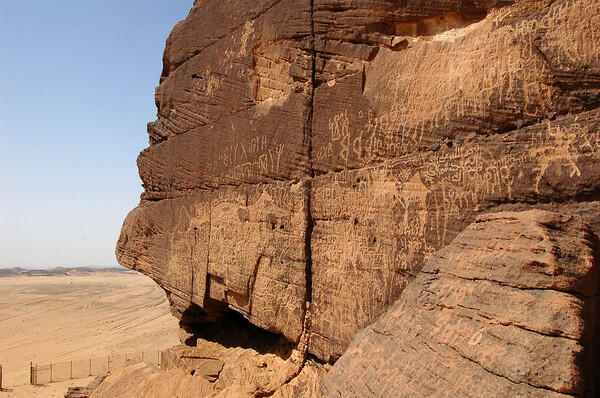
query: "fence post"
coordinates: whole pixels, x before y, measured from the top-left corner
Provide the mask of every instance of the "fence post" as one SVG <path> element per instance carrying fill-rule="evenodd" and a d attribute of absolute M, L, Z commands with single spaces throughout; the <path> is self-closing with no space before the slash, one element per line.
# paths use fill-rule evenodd
<path fill-rule="evenodd" d="M 110 373 L 110 356 L 107 356 L 107 373 Z"/>
<path fill-rule="evenodd" d="M 52 369 L 52 365 L 53 365 L 51 362 L 50 367 L 50 382 L 52 382 L 53 378 Z"/>
<path fill-rule="evenodd" d="M 30 384 L 35 385 L 37 385 L 37 363 L 35 367 L 34 367 L 31 361 L 30 364 Z"/>
<path fill-rule="evenodd" d="M 73 362 L 71 359 L 70 364 L 70 379 L 73 379 Z"/>
<path fill-rule="evenodd" d="M 3 388 L 2 381 L 2 366 L 0 363 L 0 390 L 1 392 Z"/>
<path fill-rule="evenodd" d="M 89 376 L 92 376 L 92 358 L 90 358 L 89 361 Z"/>

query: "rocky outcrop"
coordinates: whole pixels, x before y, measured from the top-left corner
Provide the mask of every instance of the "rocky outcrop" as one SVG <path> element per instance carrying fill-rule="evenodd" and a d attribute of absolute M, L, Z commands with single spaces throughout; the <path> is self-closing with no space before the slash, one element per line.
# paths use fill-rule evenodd
<path fill-rule="evenodd" d="M 600 22 L 600 4 L 594 0 L 540 0 L 422 1 L 278 0 L 242 1 L 196 0 L 187 18 L 176 25 L 167 42 L 160 85 L 155 92 L 159 118 L 148 125 L 150 146 L 139 155 L 138 165 L 145 189 L 139 206 L 127 216 L 116 250 L 119 263 L 149 275 L 164 288 L 186 331 L 235 311 L 262 328 L 299 344 L 302 335 L 309 335 L 308 354 L 335 363 L 357 332 L 371 324 L 392 305 L 435 252 L 448 244 L 482 212 L 539 208 L 578 215 L 600 231 L 600 35 L 595 33 Z"/>
<path fill-rule="evenodd" d="M 347 351 L 325 377 L 324 392 L 327 397 L 368 397 L 372 396 L 417 397 L 459 396 L 464 397 L 543 397 L 596 396 L 600 388 L 599 348 L 600 318 L 598 310 L 600 287 L 600 241 L 590 227 L 577 218 L 543 211 L 530 211 L 518 213 L 497 213 L 480 217 L 453 241 L 430 259 L 417 277 L 403 292 L 400 299 L 377 321 L 356 335 Z"/>
<path fill-rule="evenodd" d="M 294 346 L 281 336 L 269 333 L 243 322 L 234 322 L 230 320 L 204 330 L 204 336 L 196 339 L 193 346 L 174 346 L 162 353 L 161 369 L 143 364 L 132 364 L 111 374 L 94 392 L 91 398 L 108 398 L 120 396 L 153 397 L 249 397 L 258 397 L 299 398 L 320 396 L 321 381 L 326 371 L 324 366 L 312 360 L 306 360 L 306 335 L 299 346 Z"/>
<path fill-rule="evenodd" d="M 268 396 L 278 398 L 293 398 L 316 397 L 321 396 L 318 388 L 324 372 L 321 366 L 310 361 L 305 364 L 300 374 L 289 383 L 284 385 L 273 394 L 269 395 L 261 395 L 256 385 L 252 384 L 258 378 L 270 377 L 278 370 L 277 365 L 267 370 L 266 366 L 274 364 L 266 361 L 262 356 L 248 352 L 246 357 L 234 359 L 238 361 L 246 361 L 243 365 L 239 364 L 238 371 L 244 370 L 243 376 L 249 376 L 251 379 L 227 380 L 234 383 L 224 388 L 222 384 L 212 383 L 203 377 L 191 374 L 180 368 L 174 368 L 164 371 L 150 365 L 141 363 L 130 365 L 108 376 L 103 383 L 90 395 L 86 395 L 85 398 L 110 398 L 124 396 L 132 396 L 150 398 L 161 398 L 166 397 L 189 398 L 203 397 L 212 398 L 252 398 L 258 396 Z M 260 376 L 251 371 L 262 372 Z"/>

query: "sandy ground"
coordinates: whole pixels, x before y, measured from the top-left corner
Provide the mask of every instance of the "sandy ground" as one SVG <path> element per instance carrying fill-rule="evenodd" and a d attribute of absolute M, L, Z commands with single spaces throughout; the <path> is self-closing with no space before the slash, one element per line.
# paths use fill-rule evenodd
<path fill-rule="evenodd" d="M 29 362 L 42 365 L 51 363 L 129 353 L 144 350 L 163 349 L 179 343 L 177 320 L 171 315 L 165 294 L 152 280 L 138 273 L 101 273 L 89 275 L 67 276 L 21 276 L 0 278 L 0 363 L 3 368 L 3 388 L 13 388 L 13 393 L 0 393 L 0 398 L 35 397 L 62 397 L 70 385 L 84 386 L 94 378 L 73 380 L 40 387 L 29 385 Z"/>

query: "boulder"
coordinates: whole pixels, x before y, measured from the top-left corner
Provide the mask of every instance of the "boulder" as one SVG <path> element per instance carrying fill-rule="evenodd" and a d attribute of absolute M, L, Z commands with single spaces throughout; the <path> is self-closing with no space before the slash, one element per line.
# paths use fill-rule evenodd
<path fill-rule="evenodd" d="M 448 245 L 435 254 L 390 309 L 375 322 L 357 334 L 344 354 L 325 377 L 323 388 L 325 397 L 442 397 L 449 396 L 472 397 L 503 397 L 512 396 L 542 397 L 597 396 L 599 389 L 600 318 L 598 311 L 600 284 L 600 242 L 590 226 L 577 217 L 537 210 L 516 213 L 504 212 L 480 216 Z"/>

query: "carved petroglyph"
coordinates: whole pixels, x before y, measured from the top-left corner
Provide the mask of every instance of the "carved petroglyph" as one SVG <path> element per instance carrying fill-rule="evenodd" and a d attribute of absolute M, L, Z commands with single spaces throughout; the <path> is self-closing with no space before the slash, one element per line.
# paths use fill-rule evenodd
<path fill-rule="evenodd" d="M 599 158 L 600 152 L 596 144 L 599 134 L 590 134 L 589 128 L 575 122 L 566 127 L 559 124 L 549 122 L 525 133 L 515 133 L 508 135 L 502 140 L 494 140 L 487 143 L 455 148 L 421 156 L 418 161 L 421 178 L 430 191 L 435 205 L 427 210 L 445 219 L 435 227 L 442 234 L 440 242 L 443 246 L 449 242 L 443 237 L 451 218 L 461 209 L 474 208 L 491 200 L 513 200 L 516 180 L 524 178 L 523 167 L 528 169 L 535 183 L 534 192 L 540 194 L 540 183 L 549 170 L 558 174 L 565 173 L 571 178 L 581 177 L 581 170 L 577 163 L 581 156 Z M 500 141 L 510 149 L 514 142 L 520 142 L 521 149 L 498 153 L 493 144 Z M 399 161 L 398 167 L 404 163 Z"/>
<path fill-rule="evenodd" d="M 314 312 L 315 352 L 320 356 L 320 350 L 337 350 L 328 339 L 338 335 L 338 342 L 349 341 L 352 335 L 378 316 L 394 299 L 422 264 L 438 249 L 450 243 L 465 224 L 477 213 L 495 203 L 522 199 L 533 192 L 548 196 L 540 187 L 550 173 L 566 176 L 571 179 L 581 179 L 584 174 L 582 167 L 592 159 L 600 159 L 599 134 L 589 132 L 589 123 L 579 123 L 576 117 L 568 117 L 566 121 L 558 120 L 460 146 L 411 155 L 370 167 L 354 170 L 346 170 L 316 178 L 313 203 L 315 226 L 313 233 Z M 363 299 L 347 312 L 347 306 L 365 278 L 376 282 Z M 332 134 L 337 138 L 343 137 L 345 113 L 331 120 Z M 330 292 L 326 299 L 322 298 L 326 291 Z M 586 121 L 597 116 L 589 114 Z M 477 344 L 478 336 L 471 341 Z"/>
<path fill-rule="evenodd" d="M 317 162 L 327 164 L 339 157 L 342 166 L 356 162 L 361 166 L 384 160 L 398 154 L 416 151 L 421 143 L 424 128 L 414 129 L 400 126 L 397 115 L 399 107 L 393 104 L 391 112 L 377 116 L 373 110 L 359 111 L 350 116 L 347 109 L 328 119 L 328 136 L 326 142 L 314 150 L 313 155 Z"/>
<path fill-rule="evenodd" d="M 347 163 L 350 149 L 350 140 L 349 121 L 347 111 L 345 111 L 329 119 L 329 130 L 331 134 L 331 139 L 332 143 L 339 142 L 341 147 L 339 151 L 340 155 Z"/>
<path fill-rule="evenodd" d="M 453 134 L 461 132 L 457 128 L 465 118 L 475 118 L 475 124 L 481 128 L 493 130 L 503 123 L 515 123 L 521 120 L 540 120 L 563 105 L 556 101 L 557 88 L 546 83 L 553 80 L 555 64 L 576 66 L 582 68 L 594 68 L 599 59 L 600 38 L 588 39 L 589 34 L 594 35 L 590 19 L 582 15 L 598 15 L 598 2 L 586 1 L 574 6 L 572 1 L 555 4 L 543 13 L 543 17 L 528 19 L 517 24 L 497 27 L 484 39 L 468 35 L 458 39 L 458 43 L 438 42 L 419 42 L 400 55 L 382 48 L 377 57 L 365 66 L 366 82 L 364 93 L 372 102 L 377 115 L 366 121 L 365 132 L 355 128 L 356 136 L 370 139 L 372 145 L 364 145 L 369 155 L 383 154 L 393 155 L 413 152 L 422 143 L 423 134 L 438 130 Z M 491 13 L 478 29 L 487 30 L 499 22 L 497 13 L 507 13 L 504 8 Z M 477 122 L 479 120 L 501 118 L 499 108 L 512 115 L 508 119 L 498 120 L 497 125 Z M 546 54 L 559 54 L 564 60 L 548 59 Z"/>
<path fill-rule="evenodd" d="M 242 34 L 241 36 L 240 53 L 239 51 L 240 56 L 244 56 L 247 54 L 248 50 L 247 48 L 249 43 L 249 40 L 251 36 L 254 32 L 254 25 L 255 25 L 254 21 L 249 21 L 244 25 L 244 29 Z"/>
<path fill-rule="evenodd" d="M 255 275 L 254 269 L 261 257 L 267 256 L 267 249 L 274 239 L 283 238 L 278 234 L 296 230 L 297 226 L 292 221 L 293 217 L 290 213 L 290 208 L 298 207 L 298 196 L 291 194 L 284 186 L 276 190 L 264 190 L 249 205 L 245 194 L 234 191 L 219 192 L 212 211 L 210 274 L 222 278 L 230 289 L 239 294 L 248 296 L 251 280 Z M 290 242 L 277 250 L 285 251 Z M 275 253 L 270 253 L 267 257 L 273 257 Z M 282 251 L 277 259 L 281 261 Z M 294 222 L 299 221 L 294 218 Z"/>
<path fill-rule="evenodd" d="M 222 286 L 217 286 L 215 299 L 221 299 L 262 327 L 283 333 L 293 340 L 299 338 L 302 326 L 298 314 L 302 311 L 304 296 L 304 253 L 306 222 L 303 187 L 286 184 L 272 184 L 264 187 L 218 190 L 214 195 L 211 222 L 208 274 L 211 282 L 216 276 Z"/>
<path fill-rule="evenodd" d="M 498 34 L 490 40 L 497 48 L 491 49 L 487 46 L 458 52 L 443 42 L 428 43 L 416 48 L 413 55 L 418 59 L 423 58 L 432 51 L 440 55 L 426 62 L 405 61 L 398 65 L 399 71 L 395 77 L 390 77 L 389 83 L 392 87 L 392 95 L 373 93 L 378 88 L 366 86 L 365 95 L 371 95 L 380 106 L 379 114 L 383 114 L 388 109 L 389 124 L 394 131 L 403 131 L 406 127 L 405 138 L 419 143 L 422 137 L 422 132 L 438 128 L 451 120 L 457 120 L 468 116 L 487 117 L 492 108 L 497 106 L 517 108 L 524 98 L 529 107 L 523 111 L 528 114 L 535 115 L 550 111 L 551 105 L 551 97 L 554 89 L 541 83 L 543 72 L 545 68 L 538 56 L 532 56 L 533 49 L 512 45 L 510 34 L 502 35 Z M 384 62 L 385 52 L 373 62 Z M 497 66 L 493 70 L 486 67 L 490 62 Z M 419 71 L 414 70 L 414 65 L 420 65 Z M 418 75 L 426 78 L 414 78 Z M 423 73 L 423 69 L 427 69 L 427 73 Z"/>
<path fill-rule="evenodd" d="M 268 149 L 266 154 L 262 154 L 258 156 L 257 160 L 236 165 L 231 169 L 229 173 L 225 174 L 225 178 L 239 181 L 240 180 L 250 179 L 252 177 L 264 176 L 266 175 L 279 173 L 280 160 L 285 148 L 284 144 L 280 144 L 274 149 Z"/>
<path fill-rule="evenodd" d="M 249 211 L 244 204 L 222 202 L 215 205 L 212 214 L 212 225 L 210 233 L 210 261 L 208 270 L 209 274 L 220 277 L 231 291 L 247 297 L 251 278 L 254 272 L 254 268 L 263 250 L 263 243 L 259 239 L 259 224 L 249 222 Z"/>
<path fill-rule="evenodd" d="M 282 158 L 285 148 L 285 144 L 281 143 L 269 142 L 267 136 L 260 135 L 252 139 L 243 139 L 228 146 L 217 156 L 217 160 L 227 171 L 224 176 L 226 179 L 241 180 L 253 177 L 270 175 L 279 173 Z"/>
<path fill-rule="evenodd" d="M 180 198 L 149 203 L 137 210 L 146 221 L 142 228 L 128 231 L 122 242 L 125 252 L 132 250 L 139 252 L 139 246 L 151 246 L 144 260 L 152 266 L 142 271 L 161 279 L 172 295 L 171 300 L 176 311 L 183 314 L 191 302 L 211 311 L 217 300 L 242 313 L 257 325 L 284 335 L 293 342 L 301 335 L 305 293 L 305 244 L 306 224 L 305 189 L 302 184 L 274 183 L 261 186 L 226 187 L 213 191 L 198 191 L 182 195 Z"/>
<path fill-rule="evenodd" d="M 399 152 L 411 148 L 416 149 L 416 146 L 412 146 L 415 137 L 411 137 L 411 143 L 408 136 L 399 134 L 397 125 L 394 125 L 396 104 L 392 110 L 389 114 L 384 114 L 378 117 L 370 110 L 366 113 L 359 111 L 357 115 L 359 120 L 365 121 L 364 127 L 358 131 L 356 139 L 354 140 L 353 147 L 357 156 L 366 156 L 367 159 L 375 160 L 383 157 L 387 154 L 401 153 Z"/>
<path fill-rule="evenodd" d="M 543 133 L 533 139 L 538 139 L 543 142 L 552 142 L 554 145 L 542 146 L 538 148 L 531 149 L 530 155 L 538 160 L 538 165 L 536 168 L 537 174 L 536 179 L 535 192 L 539 194 L 539 186 L 542 178 L 551 165 L 557 165 L 566 166 L 570 177 L 581 176 L 581 172 L 577 166 L 576 161 L 578 154 L 572 147 L 577 134 L 574 130 L 565 130 L 558 126 L 552 127 L 549 122 L 545 137 Z"/>
<path fill-rule="evenodd" d="M 378 317 L 393 301 L 411 278 L 413 264 L 418 264 L 423 257 L 433 253 L 433 248 L 426 239 L 427 216 L 426 209 L 429 192 L 418 175 L 382 167 L 346 171 L 323 177 L 314 188 L 314 207 L 317 211 L 312 243 L 313 253 L 313 276 L 314 319 L 311 331 L 315 332 L 313 350 L 317 355 L 342 349 L 338 344 L 346 345 L 356 332 Z M 362 288 L 361 281 L 367 279 L 375 281 L 367 291 Z M 364 293 L 361 300 L 351 300 L 358 290 Z"/>
<path fill-rule="evenodd" d="M 210 67 L 200 73 L 200 72 L 193 73 L 193 78 L 190 92 L 193 94 L 193 101 L 199 101 L 214 97 L 222 85 L 225 79 L 224 75 L 214 72 Z M 171 111 L 176 113 L 176 110 Z"/>
<path fill-rule="evenodd" d="M 547 39 L 540 43 L 540 48 L 544 51 L 555 55 L 549 61 L 554 68 L 566 70 L 584 66 L 593 67 L 600 61 L 600 36 L 597 32 L 597 27 L 600 22 L 600 3 L 594 0 L 579 0 L 554 3 L 540 18 L 534 18 L 516 23 L 516 29 L 531 33 L 530 40 L 535 42 L 537 32 L 544 32 Z"/>
<path fill-rule="evenodd" d="M 268 137 L 261 135 L 250 140 L 242 139 L 226 147 L 218 156 L 217 160 L 222 163 L 224 167 L 230 167 L 240 163 L 241 162 L 246 161 L 255 154 L 264 152 L 268 147 Z"/>
<path fill-rule="evenodd" d="M 420 166 L 420 177 L 431 193 L 432 205 L 427 209 L 430 214 L 436 214 L 440 220 L 436 226 L 439 236 L 439 242 L 442 246 L 450 242 L 445 238 L 446 231 L 451 220 L 462 208 L 476 208 L 481 204 L 490 200 L 514 200 L 515 179 L 523 178 L 522 168 L 526 167 L 531 170 L 535 183 L 534 191 L 539 194 L 540 183 L 548 171 L 553 169 L 555 173 L 567 173 L 570 178 L 582 177 L 577 161 L 582 154 L 598 157 L 600 152 L 593 142 L 597 135 L 590 135 L 588 129 L 576 123 L 566 128 L 556 124 L 552 125 L 548 123 L 546 128 L 541 127 L 527 134 L 529 142 L 522 145 L 522 149 L 498 154 L 491 144 L 479 144 L 466 147 L 456 147 L 451 150 L 421 156 L 417 162 Z M 506 145 L 510 145 L 515 138 L 508 138 Z M 404 162 L 398 162 L 399 167 Z"/>

